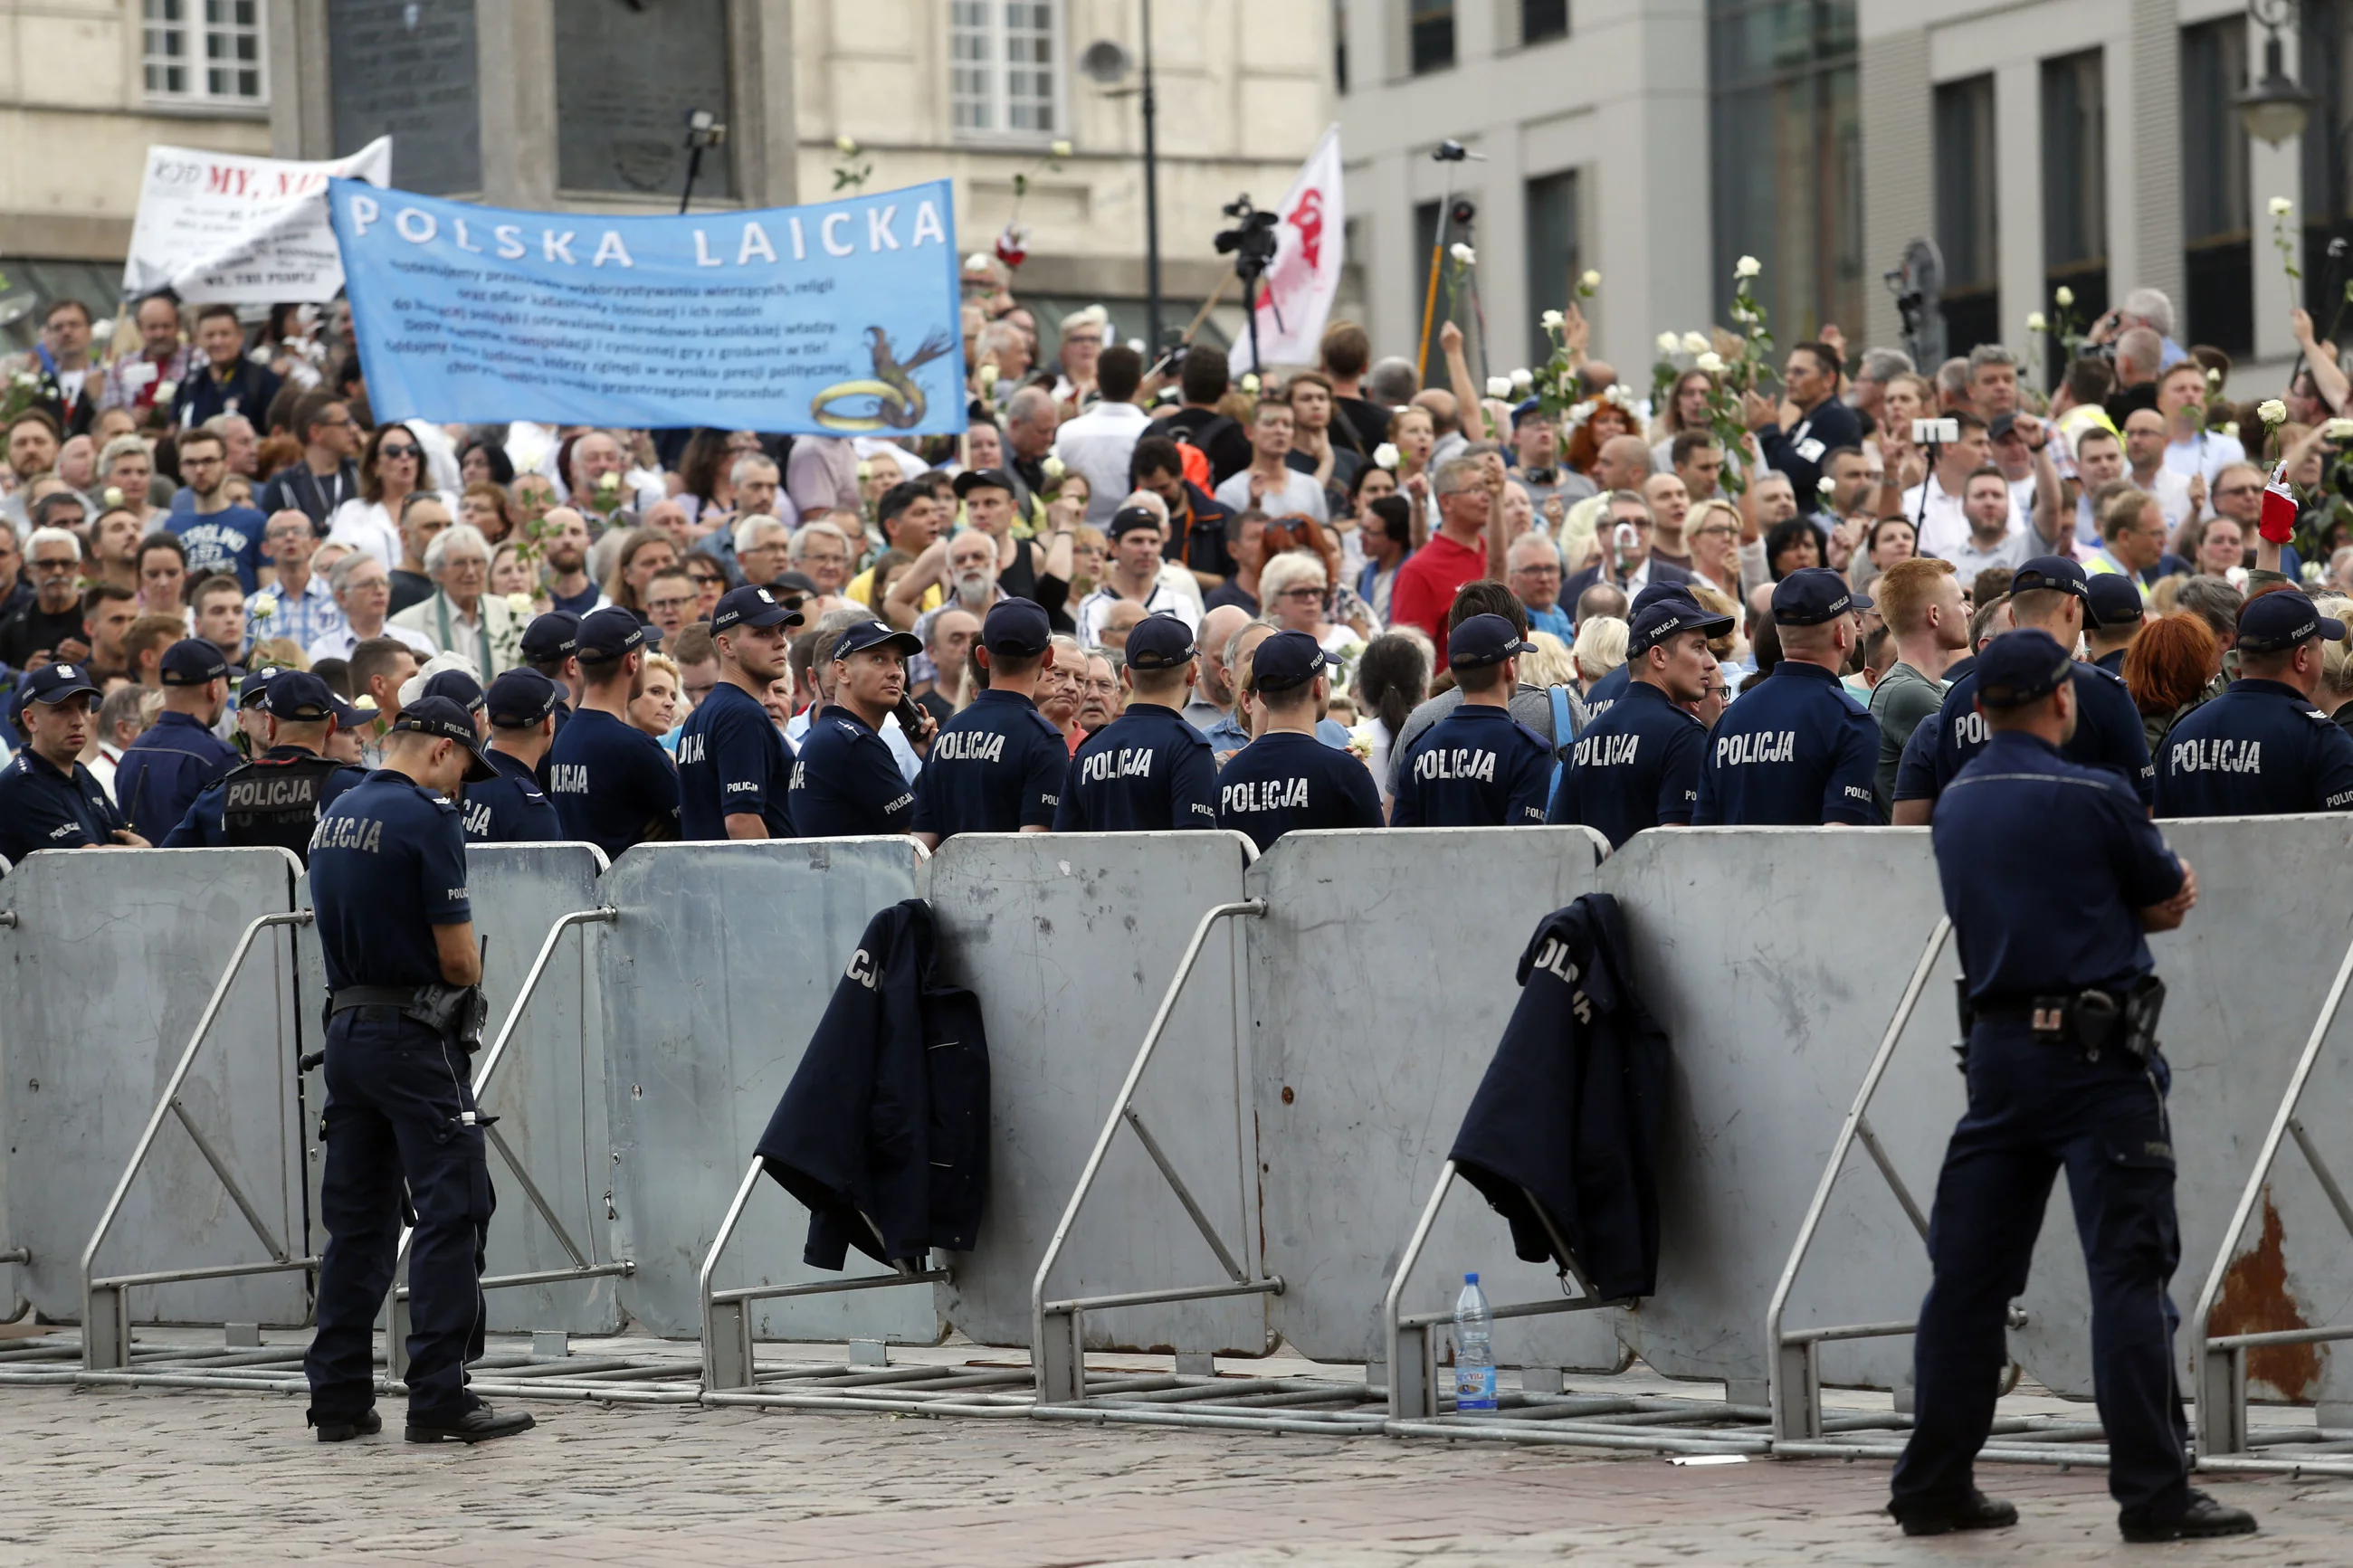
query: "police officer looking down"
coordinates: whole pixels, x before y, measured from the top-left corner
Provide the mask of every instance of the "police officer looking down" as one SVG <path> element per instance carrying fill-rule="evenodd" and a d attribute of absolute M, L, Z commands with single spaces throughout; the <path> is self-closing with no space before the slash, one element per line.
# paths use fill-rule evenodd
<path fill-rule="evenodd" d="M 1785 657 L 1764 682 L 1749 689 L 1719 718 L 1713 730 L 1691 821 L 1695 826 L 1780 826 L 1867 825 L 1877 821 L 1871 786 L 1879 750 L 1879 727 L 1841 682 L 1840 674 L 1859 637 L 1859 612 L 1873 607 L 1871 598 L 1852 593 L 1836 571 L 1806 567 L 1789 574 L 1774 589 L 1770 608 Z"/>
<path fill-rule="evenodd" d="M 322 1442 L 340 1442 L 382 1429 L 373 1401 L 372 1326 L 393 1281 L 405 1189 L 415 1216 L 409 1260 L 408 1440 L 475 1442 L 519 1433 L 534 1424 L 525 1413 L 497 1413 L 465 1389 L 463 1365 L 481 1353 L 483 1318 L 479 1264 L 494 1204 L 467 1054 L 480 1044 L 481 965 L 470 916 L 464 842 L 455 797 L 461 785 L 498 776 L 480 750 L 471 719 L 448 700 L 424 697 L 399 715 L 384 743 L 384 765 L 326 808 L 311 844 L 311 874 L 316 926 L 331 995 L 325 1052 L 324 1163 L 320 1210 L 329 1237 L 318 1279 L 315 1336 L 304 1360 L 311 1397 L 307 1417 Z"/>
<path fill-rule="evenodd" d="M 1145 831 L 1217 827 L 1219 798 L 1216 764 L 1209 739 L 1183 716 L 1195 684 L 1197 651 L 1193 636 L 1179 617 L 1150 616 L 1129 631 L 1121 679 L 1128 696 L 1123 714 L 1090 737 L 1072 756 L 1053 825 L 1054 831 Z"/>
<path fill-rule="evenodd" d="M 237 749 L 212 731 L 228 700 L 227 664 L 222 652 L 209 641 L 189 637 L 171 644 L 160 657 L 159 672 L 164 704 L 154 723 L 124 752 L 116 774 L 115 795 L 130 826 L 153 838 L 162 838 L 180 822 L 197 795 L 242 761 Z"/>
<path fill-rule="evenodd" d="M 1219 826 L 1246 834 L 1263 854 L 1287 831 L 1314 828 L 1379 827 L 1383 825 L 1379 800 L 1368 771 L 1352 753 L 1324 745 L 1315 728 L 1329 700 L 1329 661 L 1314 637 L 1300 631 L 1280 631 L 1265 637 L 1250 653 L 1245 691 L 1261 709 L 1257 737 L 1234 754 L 1219 775 Z"/>
<path fill-rule="evenodd" d="M 565 837 L 559 816 L 537 783 L 537 768 L 553 743 L 559 688 L 533 668 L 506 670 L 492 682 L 482 705 L 491 731 L 487 757 L 501 776 L 470 784 L 464 791 L 462 828 L 469 842 L 558 842 Z"/>
<path fill-rule="evenodd" d="M 2112 770 L 2069 762 L 2061 750 L 2078 723 L 2084 685 L 2066 647 L 2039 628 L 1999 637 L 1978 657 L 1972 698 L 1990 737 L 1951 783 L 1936 808 L 1932 840 L 1964 978 L 1968 1108 L 1949 1143 L 1937 1187 L 1928 1242 L 1934 1277 L 1916 1327 L 1915 1429 L 1894 1474 L 1891 1510 L 1909 1535 L 2007 1527 L 2017 1510 L 1976 1490 L 1971 1466 L 1989 1430 L 2003 1366 L 2008 1304 L 2021 1294 L 2053 1177 L 2065 1168 L 2090 1283 L 2097 1406 L 2110 1450 L 2110 1484 L 2126 1541 L 2159 1541 L 2252 1531 L 2254 1520 L 2190 1489 L 2171 1340 L 2177 1316 L 2165 1290 L 2179 1258 L 2173 1137 L 2164 1102 L 2170 1074 L 2154 1036 L 2163 994 L 2143 932 L 2177 929 L 2198 900 L 2194 872 L 2167 847 L 2130 786 Z"/>
<path fill-rule="evenodd" d="M 831 649 L 832 699 L 810 722 L 792 768 L 789 811 L 796 830 L 802 838 L 903 834 L 913 826 L 916 797 L 878 730 L 895 709 L 911 742 L 919 750 L 928 743 L 936 725 L 907 697 L 906 660 L 922 648 L 920 638 L 870 619 L 844 628 Z"/>
<path fill-rule="evenodd" d="M 2134 579 L 2113 573 L 2092 574 L 2088 586 L 2085 645 L 2092 663 L 2121 678 L 2125 658 L 2145 625 L 2145 607 L 2140 587 Z"/>
<path fill-rule="evenodd" d="M 22 677 L 16 693 L 16 724 L 25 744 L 0 773 L 0 855 L 15 866 L 37 849 L 120 846 L 149 848 L 149 843 L 129 829 L 101 785 L 77 759 L 90 742 L 100 696 L 81 663 L 50 663 Z"/>
<path fill-rule="evenodd" d="M 308 862 L 311 840 L 325 807 L 366 776 L 360 770 L 327 757 L 328 744 L 337 731 L 358 724 L 360 715 L 334 695 L 321 678 L 306 670 L 277 671 L 255 703 L 262 728 L 259 755 L 236 767 L 200 795 L 163 841 L 163 847 L 280 846 Z"/>
<path fill-rule="evenodd" d="M 1706 755 L 1708 729 L 1683 706 L 1702 701 L 1717 678 L 1717 663 L 1706 642 L 1733 629 L 1732 617 L 1713 615 L 1689 598 L 1662 595 L 1636 614 L 1630 632 L 1626 668 L 1631 672 L 1623 695 L 1579 733 L 1546 820 L 1556 824 L 1582 824 L 1601 832 L 1615 849 L 1641 830 L 1691 822 Z"/>
<path fill-rule="evenodd" d="M 681 836 L 691 840 L 790 838 L 796 834 L 787 805 L 792 752 L 763 704 L 771 686 L 786 675 L 790 636 L 805 618 L 765 586 L 748 585 L 723 594 L 713 611 L 711 628 L 720 679 L 687 720 L 678 745 Z"/>
<path fill-rule="evenodd" d="M 2353 808 L 2353 739 L 2315 704 L 2327 644 L 2344 640 L 2346 624 L 2321 616 L 2305 594 L 2291 588 L 2263 595 L 2243 605 L 2237 621 L 2238 680 L 2180 721 L 2161 741 L 2156 815 L 2168 817 L 2270 815 Z"/>
<path fill-rule="evenodd" d="M 989 682 L 965 710 L 943 723 L 930 746 L 919 784 L 913 821 L 913 835 L 931 849 L 961 832 L 1044 833 L 1052 826 L 1071 759 L 1060 730 L 1039 714 L 1033 700 L 1038 678 L 1054 661 L 1050 618 L 1042 606 L 1028 599 L 1003 599 L 988 609 L 974 655 Z"/>
<path fill-rule="evenodd" d="M 1512 718 L 1507 705 L 1516 684 L 1519 655 L 1536 651 L 1505 616 L 1483 613 L 1461 621 L 1449 634 L 1448 657 L 1462 700 L 1414 742 L 1398 768 L 1392 826 L 1470 826 L 1533 825 L 1543 823 L 1553 771 L 1552 747 L 1546 740 Z"/>
<path fill-rule="evenodd" d="M 643 689 L 646 629 L 630 610 L 609 606 L 591 613 L 580 622 L 575 641 L 586 690 L 581 708 L 570 722 L 560 726 L 549 754 L 545 791 L 555 806 L 566 838 L 595 843 L 613 860 L 637 842 L 674 840 L 679 835 L 680 789 L 677 770 L 658 741 L 628 722 L 628 707 Z"/>

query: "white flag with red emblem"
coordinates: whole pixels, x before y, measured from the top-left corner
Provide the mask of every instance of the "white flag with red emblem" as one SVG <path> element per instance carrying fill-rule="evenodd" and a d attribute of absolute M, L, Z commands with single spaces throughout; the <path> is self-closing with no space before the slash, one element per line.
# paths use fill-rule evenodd
<path fill-rule="evenodd" d="M 1321 338 L 1339 288 L 1345 260 L 1343 182 L 1338 125 L 1329 128 L 1277 209 L 1277 252 L 1260 288 L 1257 309 L 1258 362 L 1264 365 L 1316 363 Z M 1229 354 L 1230 372 L 1238 377 L 1253 367 L 1250 337 L 1247 321 Z"/>
<path fill-rule="evenodd" d="M 2284 462 L 2276 466 L 2263 494 L 2259 522 L 2259 533 L 2264 540 L 2276 543 L 2284 543 L 2292 537 L 2298 514 L 2298 505 L 2285 480 Z"/>

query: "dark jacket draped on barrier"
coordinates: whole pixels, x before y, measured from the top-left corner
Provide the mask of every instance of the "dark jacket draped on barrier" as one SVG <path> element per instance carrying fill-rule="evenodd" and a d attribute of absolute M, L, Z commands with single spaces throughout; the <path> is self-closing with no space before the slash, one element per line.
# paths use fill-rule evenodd
<path fill-rule="evenodd" d="M 979 1009 L 972 992 L 934 984 L 936 941 L 931 910 L 922 900 L 905 900 L 874 916 L 866 930 L 756 1150 L 768 1173 L 812 1212 L 803 1260 L 815 1268 L 839 1269 L 850 1246 L 885 1264 L 924 1265 L 927 1249 L 969 1250 L 974 1245 L 987 1184 L 988 1063 Z"/>
<path fill-rule="evenodd" d="M 1670 1062 L 1670 1042 L 1634 993 L 1623 918 L 1614 897 L 1589 893 L 1543 919 L 1518 965 L 1522 994 L 1450 1156 L 1461 1173 L 1509 1222 L 1519 1258 L 1576 1265 L 1601 1299 L 1618 1301 L 1653 1293 L 1659 1256 L 1659 1208 L 1654 1163 Z"/>

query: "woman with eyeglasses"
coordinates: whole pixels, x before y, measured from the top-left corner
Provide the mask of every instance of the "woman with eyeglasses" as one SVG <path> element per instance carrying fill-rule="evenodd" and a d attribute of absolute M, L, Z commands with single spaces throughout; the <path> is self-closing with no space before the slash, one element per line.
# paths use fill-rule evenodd
<path fill-rule="evenodd" d="M 405 424 L 385 424 L 371 434 L 363 451 L 359 478 L 361 495 L 343 503 L 333 515 L 328 540 L 346 544 L 376 557 L 390 570 L 401 561 L 403 552 L 398 520 L 407 498 L 424 488 L 424 449 L 417 436 Z"/>

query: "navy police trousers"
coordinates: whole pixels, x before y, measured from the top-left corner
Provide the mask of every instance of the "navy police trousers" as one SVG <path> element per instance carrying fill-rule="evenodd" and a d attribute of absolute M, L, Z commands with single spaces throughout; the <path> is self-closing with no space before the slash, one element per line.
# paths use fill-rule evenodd
<path fill-rule="evenodd" d="M 1972 1487 L 1972 1461 L 1988 1436 L 2006 1355 L 2006 1310 L 2022 1290 L 2055 1173 L 2064 1167 L 2089 1279 L 2096 1403 L 2110 1450 L 2110 1490 L 2126 1518 L 2172 1519 L 2187 1505 L 2186 1434 L 2171 1349 L 2178 1315 L 2166 1291 L 2180 1252 L 2174 1198 L 2175 1167 L 2164 1092 L 2168 1075 L 2160 1058 L 2146 1062 L 2113 1046 L 2091 1060 L 2078 1046 L 2036 1042 L 2024 1022 L 1979 1022 L 1971 1033 L 1968 1058 L 1968 1109 L 1954 1132 L 1938 1182 L 1928 1242 L 1934 1280 L 1921 1310 L 1915 1342 L 1915 1429 L 1894 1474 L 1892 1509 L 1900 1516 L 1962 1502 Z"/>
<path fill-rule="evenodd" d="M 322 1219 L 329 1238 L 319 1274 L 316 1335 L 306 1358 L 312 1424 L 349 1418 L 373 1405 L 372 1328 L 394 1279 L 405 1185 L 415 1215 L 410 1257 L 409 1413 L 414 1419 L 454 1419 L 468 1407 L 463 1367 L 483 1352 L 481 1255 L 494 1205 L 482 1127 L 460 1120 L 474 1108 L 468 1058 L 456 1045 L 390 1007 L 369 1006 L 336 1014 L 327 1031 Z"/>

